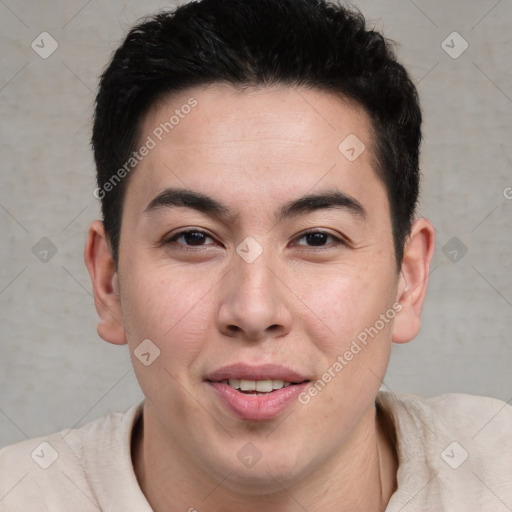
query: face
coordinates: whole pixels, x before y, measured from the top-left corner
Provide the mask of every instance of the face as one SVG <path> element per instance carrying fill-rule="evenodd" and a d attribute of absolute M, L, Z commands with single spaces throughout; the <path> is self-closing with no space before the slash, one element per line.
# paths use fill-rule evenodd
<path fill-rule="evenodd" d="M 130 177 L 125 196 L 119 251 L 118 273 L 123 324 L 138 380 L 147 399 L 145 419 L 187 463 L 221 480 L 229 473 L 232 487 L 260 489 L 274 484 L 274 478 L 286 486 L 341 453 L 350 438 L 363 429 L 387 366 L 398 292 L 398 282 L 387 193 L 374 169 L 369 120 L 362 110 L 328 93 L 288 87 L 263 88 L 240 92 L 226 84 L 190 89 L 155 105 L 144 120 L 139 144 L 151 146 Z M 146 365 L 134 355 L 143 351 Z"/>

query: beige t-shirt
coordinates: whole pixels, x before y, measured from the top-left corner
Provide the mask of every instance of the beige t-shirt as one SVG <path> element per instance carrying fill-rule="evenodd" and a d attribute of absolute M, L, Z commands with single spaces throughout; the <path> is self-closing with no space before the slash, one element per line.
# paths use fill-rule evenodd
<path fill-rule="evenodd" d="M 386 512 L 507 512 L 512 510 L 512 406 L 497 399 L 460 394 L 449 394 L 427 399 L 411 395 L 380 392 L 376 402 L 393 417 L 397 435 L 399 464 L 397 476 L 398 487 L 386 508 Z M 133 469 L 130 452 L 132 427 L 142 410 L 142 402 L 123 413 L 112 413 L 81 428 L 65 430 L 49 436 L 27 440 L 0 450 L 0 512 L 98 512 L 152 512 L 139 486 Z M 191 503 L 191 507 L 201 511 L 201 503 Z"/>

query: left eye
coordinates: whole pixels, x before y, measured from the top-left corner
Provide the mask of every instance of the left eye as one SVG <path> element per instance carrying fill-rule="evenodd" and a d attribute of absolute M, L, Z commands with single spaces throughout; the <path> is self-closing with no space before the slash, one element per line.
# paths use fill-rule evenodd
<path fill-rule="evenodd" d="M 321 231 L 312 231 L 305 233 L 298 237 L 297 240 L 305 240 L 307 243 L 297 243 L 297 245 L 309 245 L 319 247 L 330 245 L 328 240 L 332 240 L 331 244 L 338 245 L 336 244 L 343 243 L 342 240 L 329 233 Z"/>

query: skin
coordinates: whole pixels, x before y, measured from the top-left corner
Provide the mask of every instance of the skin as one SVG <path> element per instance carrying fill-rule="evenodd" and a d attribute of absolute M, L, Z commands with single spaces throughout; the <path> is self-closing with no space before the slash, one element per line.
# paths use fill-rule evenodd
<path fill-rule="evenodd" d="M 98 335 L 113 344 L 128 344 L 135 372 L 146 398 L 142 424 L 138 426 L 133 448 L 134 469 L 142 489 L 155 511 L 207 510 L 214 512 L 290 511 L 383 511 L 396 487 L 397 459 L 374 403 L 387 367 L 392 342 L 405 343 L 417 335 L 434 245 L 434 230 L 426 219 L 417 219 L 406 244 L 401 270 L 397 272 L 387 192 L 375 173 L 369 119 L 362 109 L 325 92 L 289 87 L 271 87 L 240 91 L 228 85 L 218 84 L 186 90 L 153 106 L 143 121 L 140 143 L 192 96 L 199 104 L 141 161 L 129 179 L 124 204 L 117 271 L 111 256 L 110 245 L 100 221 L 92 223 L 84 252 L 99 315 Z M 316 381 L 351 345 L 352 340 L 398 302 L 402 310 L 306 405 L 294 401 L 277 419 L 250 422 L 236 418 L 214 396 L 204 378 L 211 371 L 234 362 L 283 364 Z M 276 222 L 275 213 L 285 203 L 306 194 L 334 188 L 356 199 L 366 209 L 364 218 L 345 208 L 326 208 Z M 144 211 L 152 199 L 169 186 L 201 192 L 223 203 L 233 214 L 222 221 L 186 207 L 162 208 L 145 215 Z M 338 150 L 339 143 L 354 133 L 367 148 L 353 163 Z M 148 337 L 160 350 L 160 355 L 149 367 L 142 364 L 132 353 Z M 257 240 L 264 252 L 249 264 L 235 250 L 248 235 Z M 238 458 L 236 453 L 250 441 L 262 455 L 257 464 L 248 469 Z M 181 237 L 167 244 L 161 242 L 186 229 L 199 229 L 208 233 L 199 246 L 185 245 L 191 240 Z M 316 247 L 303 233 L 314 228 L 346 242 L 327 237 Z"/>

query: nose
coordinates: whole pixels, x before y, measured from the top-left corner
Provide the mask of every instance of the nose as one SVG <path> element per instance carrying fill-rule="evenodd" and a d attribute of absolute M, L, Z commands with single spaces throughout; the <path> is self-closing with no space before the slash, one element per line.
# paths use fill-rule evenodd
<path fill-rule="evenodd" d="M 286 292 L 287 289 L 279 273 L 268 266 L 268 262 L 263 253 L 254 261 L 250 263 L 235 255 L 231 270 L 225 277 L 222 288 L 222 295 L 218 312 L 218 319 L 219 329 L 224 335 L 245 340 L 257 340 L 285 336 L 291 329 L 292 318 L 289 301 L 290 297 Z"/>

